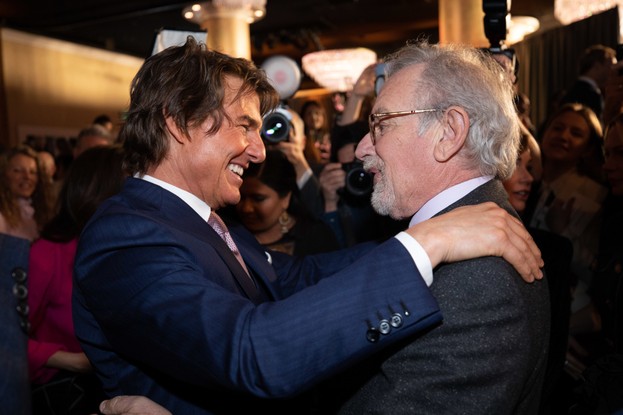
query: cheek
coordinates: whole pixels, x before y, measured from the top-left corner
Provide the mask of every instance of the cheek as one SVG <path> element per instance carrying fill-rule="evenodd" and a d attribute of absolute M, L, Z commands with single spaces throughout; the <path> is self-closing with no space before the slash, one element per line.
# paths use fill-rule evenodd
<path fill-rule="evenodd" d="M 503 186 L 508 193 L 511 194 L 509 193 L 513 190 L 512 189 L 514 182 L 513 177 L 514 179 L 515 173 L 511 178 L 503 182 Z"/>
<path fill-rule="evenodd" d="M 261 201 L 263 202 L 258 202 L 254 204 L 254 210 L 256 215 L 260 220 L 265 221 L 270 221 L 275 214 L 278 208 L 273 201 Z"/>
<path fill-rule="evenodd" d="M 581 154 L 587 150 L 589 146 L 589 139 L 587 138 L 576 138 L 572 141 L 573 145 L 573 150 L 574 154 Z"/>

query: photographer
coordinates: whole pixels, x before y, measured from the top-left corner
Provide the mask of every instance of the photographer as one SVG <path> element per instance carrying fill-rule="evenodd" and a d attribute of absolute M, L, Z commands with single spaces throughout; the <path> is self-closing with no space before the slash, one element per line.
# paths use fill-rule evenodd
<path fill-rule="evenodd" d="M 321 192 L 319 182 L 310 165 L 310 161 L 305 157 L 306 139 L 304 132 L 304 122 L 298 113 L 284 106 L 280 106 L 264 117 L 261 135 L 267 149 L 274 148 L 282 152 L 294 167 L 296 175 L 296 181 L 301 202 L 313 217 L 320 218 L 324 211 Z"/>
<path fill-rule="evenodd" d="M 324 203 L 324 212 L 321 219 L 332 228 L 341 246 L 348 247 L 360 242 L 385 239 L 405 225 L 400 222 L 393 220 L 388 217 L 379 215 L 372 209 L 370 202 L 370 196 L 372 189 L 372 177 L 364 171 L 360 163 L 356 162 L 355 153 L 355 147 L 360 140 L 367 132 L 366 126 L 360 123 L 354 123 L 346 126 L 335 128 L 333 132 L 332 154 L 331 160 L 320 173 L 319 181 Z"/>

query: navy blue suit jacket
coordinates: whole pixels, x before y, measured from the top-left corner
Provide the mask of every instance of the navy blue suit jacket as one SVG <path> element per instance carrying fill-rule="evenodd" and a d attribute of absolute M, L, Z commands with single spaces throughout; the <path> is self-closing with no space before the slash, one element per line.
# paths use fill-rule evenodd
<path fill-rule="evenodd" d="M 27 343 L 27 328 L 28 323 L 27 298 L 21 295 L 27 294 L 27 273 L 30 244 L 28 240 L 0 233 L 0 325 L 2 332 L 0 339 L 0 397 L 3 413 L 19 415 L 31 415 L 30 384 L 28 374 Z"/>
<path fill-rule="evenodd" d="M 293 396 L 383 348 L 440 321 L 441 316 L 436 303 L 405 248 L 394 238 L 381 245 L 366 245 L 347 250 L 297 259 L 274 252 L 266 252 L 250 233 L 232 225 L 230 230 L 250 271 L 256 279 L 259 293 L 246 292 L 239 281 L 248 278 L 223 241 L 202 218 L 178 197 L 158 186 L 142 180 L 132 178 L 127 180 L 121 193 L 103 204 L 81 235 L 75 265 L 74 322 L 77 336 L 109 395 L 132 394 L 145 395 L 177 414 L 235 413 L 252 404 L 257 409 L 265 398 L 281 398 Z"/>

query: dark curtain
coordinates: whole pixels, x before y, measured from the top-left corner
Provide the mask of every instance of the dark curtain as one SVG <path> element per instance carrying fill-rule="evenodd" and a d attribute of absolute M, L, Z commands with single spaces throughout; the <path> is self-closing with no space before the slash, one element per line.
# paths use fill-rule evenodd
<path fill-rule="evenodd" d="M 554 29 L 529 38 L 513 46 L 516 51 L 520 66 L 519 77 L 519 89 L 529 96 L 531 103 L 531 117 L 536 127 L 545 121 L 549 111 L 549 105 L 553 97 L 572 85 L 579 74 L 579 59 L 584 49 L 592 45 L 599 44 L 615 48 L 619 38 L 619 22 L 618 9 L 615 8 L 569 25 Z"/>

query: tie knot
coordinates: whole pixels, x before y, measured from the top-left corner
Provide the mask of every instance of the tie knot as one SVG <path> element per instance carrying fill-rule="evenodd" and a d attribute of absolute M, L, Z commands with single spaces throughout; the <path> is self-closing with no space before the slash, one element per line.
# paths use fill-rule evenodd
<path fill-rule="evenodd" d="M 215 212 L 211 212 L 210 216 L 208 220 L 208 224 L 218 233 L 221 238 L 224 238 L 225 234 L 228 233 L 228 229 L 223 221 Z"/>
<path fill-rule="evenodd" d="M 230 250 L 236 254 L 239 253 L 238 249 L 229 232 L 227 227 L 224 222 L 216 213 L 212 212 L 208 220 L 208 223 L 215 231 L 226 243 Z"/>

